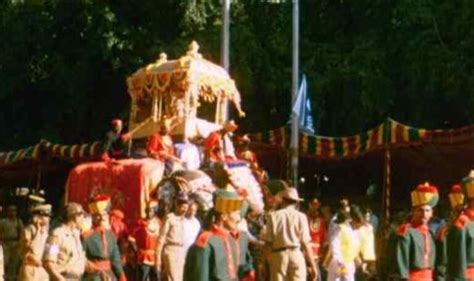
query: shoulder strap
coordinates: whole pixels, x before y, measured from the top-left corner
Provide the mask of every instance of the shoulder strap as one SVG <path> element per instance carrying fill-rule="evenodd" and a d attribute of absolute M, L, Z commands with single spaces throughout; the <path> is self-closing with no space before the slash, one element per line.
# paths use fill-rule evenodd
<path fill-rule="evenodd" d="M 401 236 L 405 236 L 408 231 L 410 227 L 410 224 L 407 223 L 402 225 L 398 228 L 397 233 L 397 235 Z"/>
<path fill-rule="evenodd" d="M 213 235 L 213 233 L 209 231 L 203 231 L 198 237 L 195 243 L 197 246 L 203 248 L 207 246 L 209 240 Z"/>

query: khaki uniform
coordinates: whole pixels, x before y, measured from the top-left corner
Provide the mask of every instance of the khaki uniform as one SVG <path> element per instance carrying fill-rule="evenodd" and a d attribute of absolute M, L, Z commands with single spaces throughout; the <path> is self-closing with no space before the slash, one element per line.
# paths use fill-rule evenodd
<path fill-rule="evenodd" d="M 0 233 L 3 243 L 5 278 L 7 280 L 16 280 L 18 273 L 18 269 L 20 264 L 19 245 L 19 240 L 23 227 L 21 220 L 17 218 L 13 220 L 7 219 L 9 218 L 5 218 L 0 221 Z"/>
<path fill-rule="evenodd" d="M 181 217 L 171 213 L 166 218 L 163 226 L 161 230 L 158 243 L 157 258 L 162 260 L 162 271 L 164 280 L 168 280 L 179 281 L 183 280 L 183 273 L 186 254 L 184 246 L 184 229 L 185 217 Z"/>
<path fill-rule="evenodd" d="M 306 281 L 307 272 L 305 259 L 301 249 L 302 242 L 311 242 L 307 217 L 292 206 L 288 206 L 271 214 L 268 219 L 266 225 L 266 231 L 263 237 L 264 240 L 271 245 L 270 264 L 271 281 L 295 280 L 302 281 Z"/>
<path fill-rule="evenodd" d="M 54 263 L 58 271 L 69 281 L 79 281 L 85 270 L 86 258 L 81 242 L 79 230 L 71 230 L 67 225 L 62 225 L 54 230 L 48 239 L 46 249 L 44 255 L 44 261 L 49 261 Z"/>
<path fill-rule="evenodd" d="M 22 281 L 49 280 L 49 276 L 46 271 L 42 265 L 42 259 L 46 243 L 48 236 L 48 227 L 41 229 L 33 225 L 28 225 L 23 231 L 20 241 L 20 253 L 23 260 L 20 270 L 19 276 L 19 280 Z"/>
<path fill-rule="evenodd" d="M 0 281 L 4 281 L 4 262 L 3 247 L 1 243 L 0 244 Z"/>

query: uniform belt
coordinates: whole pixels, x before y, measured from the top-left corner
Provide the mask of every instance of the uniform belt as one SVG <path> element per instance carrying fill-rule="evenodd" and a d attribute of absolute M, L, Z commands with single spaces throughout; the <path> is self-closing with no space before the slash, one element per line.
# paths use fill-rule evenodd
<path fill-rule="evenodd" d="M 288 247 L 283 247 L 272 249 L 272 252 L 279 252 L 289 250 L 295 250 L 301 248 L 298 246 L 286 246 Z"/>
<path fill-rule="evenodd" d="M 94 260 L 96 261 L 91 261 L 92 266 L 95 270 L 100 271 L 107 271 L 111 270 L 111 262 L 108 260 Z"/>
<path fill-rule="evenodd" d="M 140 253 L 144 255 L 153 255 L 157 252 L 153 249 L 139 249 L 139 253 Z"/>
<path fill-rule="evenodd" d="M 466 270 L 465 271 L 465 277 L 469 279 L 470 280 L 474 278 L 474 266 L 468 266 Z"/>
<path fill-rule="evenodd" d="M 432 269 L 418 269 L 414 270 L 411 270 L 409 273 L 409 280 L 412 281 L 423 281 L 432 280 L 433 276 L 433 274 Z"/>
<path fill-rule="evenodd" d="M 62 272 L 64 273 L 60 273 L 62 274 L 60 275 L 66 279 L 70 279 L 77 280 L 75 279 L 79 280 L 82 276 L 76 273 L 68 272 Z"/>
<path fill-rule="evenodd" d="M 169 242 L 165 243 L 165 246 L 177 246 L 182 247 L 183 245 L 182 243 L 174 242 Z"/>

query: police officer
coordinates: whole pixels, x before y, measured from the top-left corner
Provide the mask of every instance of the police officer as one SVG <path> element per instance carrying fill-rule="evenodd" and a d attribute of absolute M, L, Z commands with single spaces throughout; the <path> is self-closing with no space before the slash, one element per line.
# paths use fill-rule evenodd
<path fill-rule="evenodd" d="M 49 280 L 49 277 L 42 264 L 42 258 L 49 232 L 49 224 L 51 213 L 51 205 L 47 204 L 35 204 L 30 210 L 32 217 L 32 221 L 23 231 L 20 240 L 20 254 L 23 259 L 19 275 L 19 280 L 23 281 L 34 280 Z"/>
<path fill-rule="evenodd" d="M 309 269 L 313 279 L 317 277 L 317 271 L 310 243 L 311 239 L 306 215 L 296 209 L 297 202 L 304 201 L 299 198 L 296 188 L 286 188 L 281 192 L 282 200 L 282 208 L 272 213 L 266 223 L 266 232 L 263 238 L 266 242 L 267 248 L 270 252 L 270 275 L 272 281 L 294 280 L 295 281 L 305 281 L 307 273 L 305 258 L 301 249 L 306 253 L 307 261 L 310 267 Z"/>
<path fill-rule="evenodd" d="M 0 239 L 3 244 L 5 272 L 5 280 L 16 280 L 18 274 L 18 270 L 20 262 L 19 249 L 19 239 L 23 230 L 23 224 L 21 220 L 16 213 L 18 213 L 16 205 L 9 205 L 7 208 L 7 217 L 0 220 Z"/>
<path fill-rule="evenodd" d="M 43 259 L 44 266 L 48 273 L 51 280 L 56 281 L 79 281 L 84 273 L 86 261 L 85 254 L 81 243 L 80 234 L 80 230 L 84 220 L 84 212 L 82 206 L 76 203 L 68 203 L 65 208 L 65 214 L 64 223 L 53 231 L 49 237 L 47 243 Z"/>

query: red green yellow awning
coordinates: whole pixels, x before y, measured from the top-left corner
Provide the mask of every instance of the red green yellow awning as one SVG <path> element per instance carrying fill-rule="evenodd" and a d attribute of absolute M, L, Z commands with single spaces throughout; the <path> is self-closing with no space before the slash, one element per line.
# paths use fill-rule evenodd
<path fill-rule="evenodd" d="M 300 133 L 299 138 L 299 148 L 301 156 L 308 156 L 326 159 L 348 158 L 355 157 L 373 150 L 388 147 L 392 147 L 412 145 L 419 145 L 424 143 L 453 144 L 471 140 L 474 136 L 474 126 L 469 126 L 455 129 L 439 130 L 430 130 L 417 128 L 402 124 L 389 118 L 388 120 L 372 129 L 353 136 L 336 137 L 316 136 Z M 267 132 L 250 134 L 253 141 L 266 143 L 283 147 L 289 147 L 290 141 L 290 129 L 285 126 Z"/>

